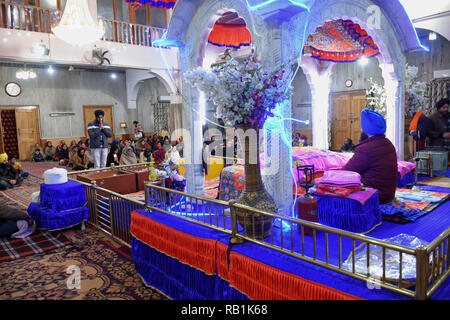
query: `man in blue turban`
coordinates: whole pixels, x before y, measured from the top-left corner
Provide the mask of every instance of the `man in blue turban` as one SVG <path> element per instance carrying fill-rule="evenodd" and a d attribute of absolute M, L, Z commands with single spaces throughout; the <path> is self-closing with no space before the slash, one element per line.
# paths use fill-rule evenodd
<path fill-rule="evenodd" d="M 380 203 L 389 203 L 394 199 L 397 184 L 398 174 L 398 168 L 396 151 L 394 146 L 385 136 L 386 126 L 386 122 L 382 115 L 374 111 L 365 108 L 361 113 L 361 125 L 362 131 L 369 137 L 356 145 L 354 155 L 342 169 L 357 172 L 361 175 L 361 180 L 364 185 L 378 190 Z"/>
<path fill-rule="evenodd" d="M 96 110 L 95 113 L 96 120 L 88 124 L 88 132 L 90 140 L 90 148 L 92 152 L 94 159 L 94 168 L 106 167 L 107 156 L 108 152 L 108 138 L 112 136 L 112 132 L 111 128 L 109 124 L 103 122 L 104 112 L 103 110 Z"/>

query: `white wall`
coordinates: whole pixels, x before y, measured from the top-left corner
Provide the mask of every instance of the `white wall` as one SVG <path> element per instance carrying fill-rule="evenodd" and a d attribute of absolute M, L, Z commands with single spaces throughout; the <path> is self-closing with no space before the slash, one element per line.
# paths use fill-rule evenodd
<path fill-rule="evenodd" d="M 2 65 L 0 69 L 0 84 L 2 89 L 7 82 L 12 81 L 19 83 L 22 88 L 22 94 L 17 97 L 10 97 L 1 89 L 0 94 L 0 106 L 11 105 L 38 105 L 39 109 L 41 138 L 80 137 L 85 135 L 83 113 L 83 105 L 113 105 L 114 127 L 115 134 L 123 134 L 131 132 L 132 122 L 129 121 L 126 105 L 125 74 L 118 71 L 116 80 L 110 79 L 110 72 L 96 71 L 69 71 L 65 69 L 56 68 L 54 74 L 47 73 L 46 69 L 34 68 L 38 78 L 25 80 L 16 79 L 15 74 L 17 67 Z M 61 117 L 49 117 L 51 112 L 74 112 L 75 116 Z M 119 122 L 128 122 L 128 129 L 120 129 Z"/>
<path fill-rule="evenodd" d="M 163 49 L 103 41 L 97 41 L 92 44 L 80 47 L 70 45 L 51 34 L 6 29 L 0 28 L 0 58 L 5 58 L 17 61 L 38 62 L 43 62 L 59 64 L 97 65 L 97 61 L 92 61 L 92 50 L 95 46 L 109 50 L 112 56 L 111 67 L 161 70 L 165 70 L 167 65 L 172 66 L 175 70 L 179 69 L 178 56 L 178 48 Z M 32 53 L 32 47 L 42 42 L 50 49 L 50 55 L 43 57 Z"/>

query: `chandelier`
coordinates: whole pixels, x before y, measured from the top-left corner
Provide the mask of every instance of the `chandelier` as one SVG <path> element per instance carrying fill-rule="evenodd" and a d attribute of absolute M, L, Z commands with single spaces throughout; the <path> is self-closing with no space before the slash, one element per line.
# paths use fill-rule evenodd
<path fill-rule="evenodd" d="M 100 39 L 103 35 L 105 31 L 103 24 L 96 22 L 92 17 L 88 7 L 87 0 L 67 0 L 62 17 L 58 24 L 54 27 L 51 28 L 53 32 L 57 37 L 66 42 L 73 45 L 81 46 L 92 43 Z"/>
<path fill-rule="evenodd" d="M 22 68 L 16 71 L 16 78 L 19 79 L 25 80 L 29 79 L 33 79 L 37 76 L 35 71 L 31 69 L 27 69 L 25 65 L 24 68 Z"/>

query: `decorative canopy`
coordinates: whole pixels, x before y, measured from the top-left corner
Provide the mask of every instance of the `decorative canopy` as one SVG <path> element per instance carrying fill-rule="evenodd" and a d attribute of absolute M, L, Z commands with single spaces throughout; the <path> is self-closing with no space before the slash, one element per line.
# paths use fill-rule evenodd
<path fill-rule="evenodd" d="M 246 28 L 246 24 L 244 19 L 240 18 L 236 12 L 225 12 L 216 22 L 208 37 L 208 42 L 213 45 L 223 47 L 227 47 L 239 49 L 242 46 L 249 46 L 251 43 L 251 35 L 250 31 Z"/>
<path fill-rule="evenodd" d="M 170 9 L 174 7 L 177 1 L 178 0 L 126 0 L 126 2 L 131 3 L 131 6 L 135 9 L 133 10 L 138 10 L 141 6 L 148 5 L 157 8 Z"/>
<path fill-rule="evenodd" d="M 379 49 L 367 32 L 358 25 L 349 20 L 334 20 L 336 21 L 327 22 L 322 26 L 317 28 L 315 32 L 308 37 L 303 53 L 310 55 L 314 58 L 325 61 L 340 62 L 353 62 L 363 57 L 374 57 L 380 53 Z"/>

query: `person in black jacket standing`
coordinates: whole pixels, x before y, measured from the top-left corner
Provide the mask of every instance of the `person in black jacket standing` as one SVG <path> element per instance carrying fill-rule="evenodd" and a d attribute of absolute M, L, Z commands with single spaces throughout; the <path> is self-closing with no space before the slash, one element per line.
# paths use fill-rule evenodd
<path fill-rule="evenodd" d="M 111 128 L 109 124 L 103 122 L 104 112 L 103 110 L 96 110 L 95 113 L 96 120 L 88 124 L 88 132 L 90 140 L 90 146 L 94 159 L 94 167 L 99 168 L 106 167 L 107 158 L 108 150 L 108 138 L 112 136 L 112 132 Z"/>

